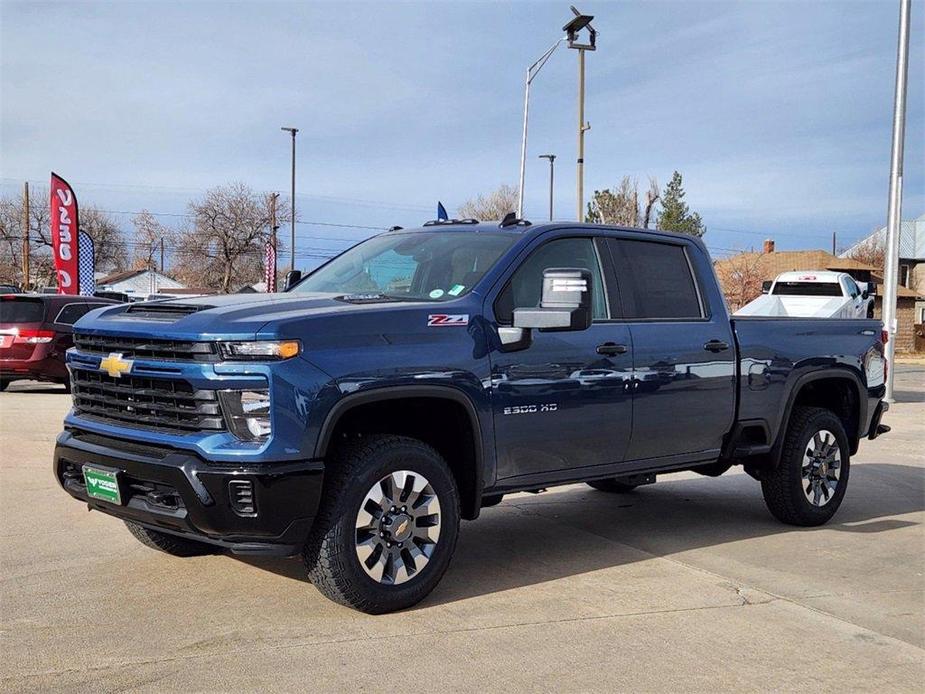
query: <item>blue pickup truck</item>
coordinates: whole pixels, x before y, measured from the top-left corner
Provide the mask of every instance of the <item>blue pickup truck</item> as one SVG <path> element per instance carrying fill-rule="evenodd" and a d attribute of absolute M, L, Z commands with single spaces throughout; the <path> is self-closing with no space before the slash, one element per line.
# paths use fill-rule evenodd
<path fill-rule="evenodd" d="M 359 243 L 277 294 L 219 296 L 128 304 L 96 310 L 79 321 L 68 356 L 73 402 L 54 454 L 54 474 L 65 491 L 91 508 L 123 520 L 138 541 L 170 554 L 185 556 L 223 549 L 239 554 L 302 555 L 311 581 L 330 599 L 373 614 L 405 608 L 424 598 L 439 582 L 453 555 L 461 519 L 474 519 L 506 494 L 583 481 L 600 491 L 621 494 L 682 469 L 716 477 L 737 464 L 760 483 L 768 508 L 781 522 L 812 527 L 830 519 L 844 498 L 852 456 L 862 440 L 883 434 L 885 360 L 881 322 L 868 320 L 730 318 L 705 246 L 698 239 L 669 233 L 572 223 L 536 224 L 509 218 L 500 224 L 457 219 L 390 231 Z"/>

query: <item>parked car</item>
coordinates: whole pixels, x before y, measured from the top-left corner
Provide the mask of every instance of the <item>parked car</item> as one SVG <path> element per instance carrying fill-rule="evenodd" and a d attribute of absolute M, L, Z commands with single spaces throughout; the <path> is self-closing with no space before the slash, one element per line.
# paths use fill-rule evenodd
<path fill-rule="evenodd" d="M 827 522 L 840 507 L 848 483 L 851 458 L 863 440 L 884 433 L 884 333 L 878 320 L 730 318 L 703 242 L 681 234 L 570 223 L 538 224 L 508 219 L 499 223 L 440 222 L 378 235 L 342 253 L 281 294 L 243 294 L 121 305 L 95 312 L 78 322 L 70 363 L 74 405 L 57 440 L 53 469 L 65 491 L 91 508 L 122 519 L 142 544 L 182 557 L 223 548 L 239 554 L 302 555 L 311 580 L 327 598 L 377 614 L 414 605 L 437 585 L 455 549 L 459 525 L 509 493 L 583 481 L 604 492 L 624 493 L 670 472 L 689 470 L 716 477 L 737 464 L 759 482 L 770 513 L 785 523 L 809 527 Z"/>
<path fill-rule="evenodd" d="M 873 318 L 876 284 L 864 282 L 859 284 L 848 273 L 828 271 L 791 271 L 780 274 L 775 280 L 766 283 L 763 294 L 737 311 L 736 316 L 814 317 L 819 318 Z"/>
<path fill-rule="evenodd" d="M 24 379 L 62 383 L 69 391 L 70 385 L 65 360 L 65 352 L 72 344 L 72 331 L 74 322 L 90 310 L 115 303 L 110 301 L 83 296 L 16 294 L 0 296 L 0 391 L 5 390 L 12 381 Z"/>
<path fill-rule="evenodd" d="M 5 294 L 19 294 L 23 291 L 18 286 L 9 284 L 0 284 L 0 295 Z"/>

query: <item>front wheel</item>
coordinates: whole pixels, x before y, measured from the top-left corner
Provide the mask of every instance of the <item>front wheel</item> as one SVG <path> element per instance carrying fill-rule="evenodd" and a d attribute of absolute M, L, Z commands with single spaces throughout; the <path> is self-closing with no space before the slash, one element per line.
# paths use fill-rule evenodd
<path fill-rule="evenodd" d="M 778 466 L 762 480 L 762 492 L 768 509 L 780 522 L 801 526 L 817 526 L 825 523 L 835 514 L 843 499 L 848 482 L 850 467 L 848 440 L 840 419 L 829 410 L 813 407 L 799 407 L 794 409 L 790 420 Z"/>
<path fill-rule="evenodd" d="M 455 549 L 459 526 L 459 501 L 455 481 L 442 457 L 429 445 L 408 437 L 386 435 L 369 437 L 359 444 L 346 447 L 337 453 L 325 483 L 325 497 L 303 553 L 310 580 L 325 596 L 336 602 L 370 614 L 380 614 L 408 608 L 426 597 L 443 577 Z"/>

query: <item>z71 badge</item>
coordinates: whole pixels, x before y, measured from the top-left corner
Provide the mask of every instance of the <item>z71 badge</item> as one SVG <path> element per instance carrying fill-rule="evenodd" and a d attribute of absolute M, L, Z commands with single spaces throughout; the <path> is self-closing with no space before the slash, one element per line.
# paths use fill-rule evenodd
<path fill-rule="evenodd" d="M 427 324 L 430 327 L 455 327 L 459 326 L 464 327 L 468 325 L 469 318 L 468 314 L 429 314 Z"/>

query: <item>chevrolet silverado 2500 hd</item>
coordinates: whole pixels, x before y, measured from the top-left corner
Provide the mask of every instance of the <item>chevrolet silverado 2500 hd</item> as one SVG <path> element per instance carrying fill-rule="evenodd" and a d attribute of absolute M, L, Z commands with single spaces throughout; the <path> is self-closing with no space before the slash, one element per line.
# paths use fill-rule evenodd
<path fill-rule="evenodd" d="M 123 520 L 138 541 L 181 557 L 222 548 L 241 554 L 302 555 L 311 581 L 330 599 L 374 614 L 404 608 L 421 601 L 440 581 L 454 551 L 461 519 L 473 519 L 508 493 L 582 481 L 603 492 L 623 493 L 674 471 L 693 470 L 713 477 L 738 464 L 760 483 L 770 513 L 785 523 L 810 526 L 827 522 L 841 504 L 858 444 L 888 430 L 882 423 L 885 369 L 882 324 L 870 319 L 730 318 L 705 247 L 698 239 L 676 234 L 573 223 L 451 221 L 380 234 L 349 249 L 280 294 L 217 296 L 122 305 L 96 310 L 79 321 L 68 357 L 74 401 L 56 445 L 53 473 L 66 492 L 97 510 Z"/>

